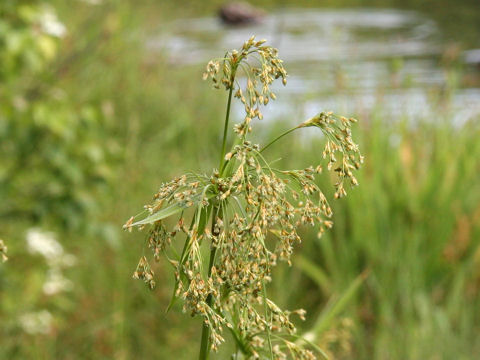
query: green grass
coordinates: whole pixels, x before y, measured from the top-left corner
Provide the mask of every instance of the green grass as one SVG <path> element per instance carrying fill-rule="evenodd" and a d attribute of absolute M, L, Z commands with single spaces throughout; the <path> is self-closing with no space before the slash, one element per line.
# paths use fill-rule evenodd
<path fill-rule="evenodd" d="M 369 275 L 359 293 L 350 304 L 348 316 L 355 320 L 353 358 L 408 359 L 438 358 L 447 359 L 462 358 L 471 359 L 479 350 L 478 305 L 479 278 L 480 186 L 477 175 L 480 168 L 480 148 L 476 140 L 480 131 L 479 125 L 474 121 L 459 130 L 447 123 L 419 124 L 410 130 L 400 124 L 389 129 L 377 120 L 368 124 L 364 122 L 359 134 L 367 164 L 359 177 L 360 187 L 350 192 L 346 199 L 334 202 L 335 224 L 333 230 L 322 240 L 305 241 L 302 251 L 317 266 L 309 281 L 303 284 L 305 294 L 316 288 L 317 295 L 308 296 L 313 307 L 331 294 L 341 293 L 361 271 L 368 269 Z"/>
<path fill-rule="evenodd" d="M 202 82 L 200 68 L 177 68 L 163 59 L 146 54 L 135 34 L 130 34 L 128 29 L 154 26 L 156 19 L 144 9 L 118 5 L 114 10 L 68 12 L 74 30 L 83 18 L 91 18 L 89 25 L 74 32 L 72 41 L 64 47 L 65 54 L 73 53 L 89 42 L 93 43 L 89 52 L 70 59 L 59 77 L 58 86 L 68 90 L 77 103 L 112 104 L 115 110 L 112 138 L 118 143 L 120 154 L 111 188 L 97 195 L 100 210 L 87 220 L 92 226 L 80 232 L 19 219 L 3 221 L 0 235 L 9 248 L 9 262 L 0 265 L 0 359 L 130 359 L 134 358 L 191 359 L 197 355 L 199 321 L 191 320 L 178 309 L 165 314 L 173 284 L 163 262 L 155 266 L 158 288 L 150 293 L 141 283 L 130 279 L 142 250 L 142 233 L 124 234 L 120 228 L 132 211 L 147 202 L 160 183 L 191 168 L 206 170 L 216 165 L 221 144 L 220 124 L 211 122 L 223 113 L 224 99 Z M 269 291 L 280 305 L 289 308 L 307 307 L 309 322 L 299 325 L 307 332 L 319 323 L 318 344 L 338 359 L 475 359 L 480 352 L 480 141 L 480 126 L 477 119 L 460 128 L 453 126 L 439 110 L 439 120 L 422 119 L 414 127 L 403 123 L 389 124 L 375 113 L 366 119 L 361 117 L 356 134 L 367 162 L 359 174 L 360 187 L 350 190 L 347 198 L 333 201 L 335 226 L 321 241 L 306 230 L 293 267 L 280 266 Z M 25 253 L 25 230 L 34 225 L 42 225 L 57 232 L 60 242 L 77 257 L 77 264 L 64 274 L 76 284 L 73 292 L 47 297 L 40 292 L 47 267 L 41 258 Z M 269 150 L 271 158 L 282 157 L 282 165 L 310 163 L 321 155 L 321 139 L 305 144 L 298 138 L 288 138 L 289 146 L 273 146 Z M 47 308 L 56 319 L 53 332 L 45 335 L 27 335 L 19 328 L 17 319 L 22 313 Z M 283 150 L 291 146 L 298 148 L 294 159 Z M 369 275 L 358 285 L 354 282 L 366 269 Z M 351 319 L 354 325 L 344 326 L 345 319 Z M 224 359 L 224 352 L 212 358 Z M 288 128 L 280 123 L 277 130 Z"/>

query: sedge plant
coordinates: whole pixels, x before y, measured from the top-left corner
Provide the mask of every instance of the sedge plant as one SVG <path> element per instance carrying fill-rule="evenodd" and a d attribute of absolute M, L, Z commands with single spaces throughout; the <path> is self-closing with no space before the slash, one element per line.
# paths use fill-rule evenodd
<path fill-rule="evenodd" d="M 203 319 L 199 359 L 204 360 L 225 341 L 225 331 L 230 332 L 236 344 L 237 352 L 236 359 L 315 359 L 316 345 L 299 338 L 290 316 L 297 315 L 303 320 L 306 312 L 302 309 L 291 311 L 282 310 L 267 295 L 266 286 L 272 279 L 272 269 L 280 260 L 290 264 L 294 245 L 302 240 L 296 230 L 305 225 L 317 227 L 319 236 L 332 225 L 332 211 L 326 197 L 315 181 L 315 176 L 325 167 L 337 176 L 335 198 L 346 195 L 346 185 L 358 185 L 354 173 L 361 165 L 363 158 L 351 135 L 351 125 L 355 120 L 323 112 L 284 132 L 264 146 L 254 144 L 248 140 L 253 119 L 263 119 L 261 108 L 276 98 L 270 87 L 277 78 L 287 83 L 287 74 L 275 48 L 265 45 L 265 40 L 257 41 L 252 36 L 240 49 L 227 52 L 223 58 L 213 60 L 208 63 L 203 78 L 211 79 L 215 88 L 224 88 L 228 93 L 228 97 L 218 169 L 214 169 L 210 175 L 190 172 L 163 184 L 142 213 L 128 220 L 124 228 L 130 230 L 135 227 L 148 230 L 146 245 L 152 250 L 155 261 L 165 257 L 173 267 L 175 282 L 171 305 L 178 299 L 183 301 L 183 311 Z M 325 139 L 325 146 L 319 163 L 305 169 L 293 170 L 278 169 L 265 158 L 264 151 L 295 130 L 313 127 L 320 129 Z M 226 152 L 233 97 L 241 101 L 245 111 L 244 118 L 233 127 L 235 135 L 230 151 Z M 155 286 L 154 273 L 146 256 L 142 256 L 133 277 L 144 281 L 152 290 Z M 183 240 L 183 250 L 179 253 L 174 245 Z M 167 226 L 167 218 L 174 218 L 174 226 Z"/>

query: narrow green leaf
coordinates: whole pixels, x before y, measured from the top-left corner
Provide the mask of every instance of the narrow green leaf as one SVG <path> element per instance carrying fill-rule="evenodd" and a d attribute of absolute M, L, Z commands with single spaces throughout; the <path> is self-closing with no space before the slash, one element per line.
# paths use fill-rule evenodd
<path fill-rule="evenodd" d="M 131 225 L 134 226 L 148 224 L 152 224 L 158 221 L 163 219 L 180 212 L 188 207 L 184 205 L 178 204 L 180 203 L 175 203 L 151 215 L 144 219 L 134 223 Z"/>
<path fill-rule="evenodd" d="M 235 330 L 231 328 L 228 328 L 230 331 L 235 342 L 239 349 L 242 353 L 243 354 L 248 356 L 251 355 L 251 351 L 248 344 L 243 340 L 239 334 L 237 334 Z"/>
<path fill-rule="evenodd" d="M 208 223 L 208 221 L 212 212 L 213 206 L 214 205 L 210 204 L 205 207 L 203 207 L 199 210 L 200 216 L 198 220 L 197 226 L 198 230 L 197 230 L 199 234 L 203 234 L 206 227 Z"/>
<path fill-rule="evenodd" d="M 177 289 L 177 285 L 175 285 L 172 296 L 168 305 L 165 311 L 167 313 L 168 313 L 175 303 L 177 299 L 177 297 L 175 295 Z"/>
<path fill-rule="evenodd" d="M 316 350 L 319 354 L 321 354 L 324 359 L 328 360 L 329 358 L 328 356 L 319 346 L 305 338 L 304 336 L 300 336 L 293 334 L 292 334 L 288 336 L 290 336 L 296 339 L 297 339 L 296 343 L 302 342 L 302 341 L 306 343 Z"/>
<path fill-rule="evenodd" d="M 333 319 L 343 310 L 356 293 L 368 275 L 368 270 L 360 274 L 339 297 L 331 302 L 330 306 L 324 311 L 321 314 L 318 318 L 311 332 L 316 336 L 317 336 L 327 328 L 328 328 Z"/>
<path fill-rule="evenodd" d="M 296 257 L 294 262 L 294 266 L 298 267 L 302 272 L 313 280 L 322 291 L 326 294 L 331 294 L 332 289 L 331 284 L 327 276 L 320 266 L 317 265 L 310 260 L 305 257 L 300 255 Z"/>

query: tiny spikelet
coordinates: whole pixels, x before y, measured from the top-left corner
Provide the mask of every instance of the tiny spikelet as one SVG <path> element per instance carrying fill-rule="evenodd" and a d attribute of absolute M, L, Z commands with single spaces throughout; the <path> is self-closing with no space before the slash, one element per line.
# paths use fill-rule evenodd
<path fill-rule="evenodd" d="M 145 256 L 143 256 L 140 260 L 137 266 L 137 268 L 133 275 L 134 280 L 135 279 L 140 279 L 144 281 L 149 287 L 150 289 L 154 289 L 155 285 L 155 281 L 153 280 L 154 274 L 154 273 L 151 269 L 149 264 Z"/>

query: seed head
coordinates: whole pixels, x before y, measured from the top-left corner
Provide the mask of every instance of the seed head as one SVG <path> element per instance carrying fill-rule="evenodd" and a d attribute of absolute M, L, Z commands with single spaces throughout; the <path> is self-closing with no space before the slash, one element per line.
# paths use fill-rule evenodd
<path fill-rule="evenodd" d="M 278 359 L 315 359 L 313 353 L 297 343 L 289 340 L 296 332 L 295 324 L 289 319 L 291 314 L 298 315 L 300 319 L 305 320 L 305 311 L 301 309 L 292 312 L 283 310 L 267 297 L 265 287 L 272 279 L 272 269 L 280 260 L 290 265 L 294 246 L 302 241 L 296 230 L 304 225 L 317 227 L 318 237 L 333 226 L 332 211 L 326 197 L 317 184 L 315 176 L 321 173 L 324 163 L 297 170 L 275 170 L 261 153 L 259 146 L 246 139 L 252 128 L 251 123 L 255 118 L 262 119 L 261 107 L 276 99 L 276 95 L 270 90 L 270 85 L 279 77 L 285 85 L 287 75 L 277 50 L 252 37 L 239 49 L 228 52 L 222 60 L 208 61 L 203 79 L 211 78 L 215 88 L 223 87 L 243 104 L 245 113 L 242 121 L 233 127 L 239 138 L 235 145 L 224 157 L 224 166 L 210 174 L 189 173 L 161 185 L 151 204 L 144 205 L 148 217 L 136 223 L 132 216 L 123 227 L 128 230 L 150 224 L 146 242 L 157 261 L 163 253 L 174 268 L 175 287 L 174 294 L 183 301 L 183 311 L 194 316 L 201 316 L 210 330 L 210 348 L 215 352 L 224 340 L 222 333 L 225 327 L 232 329 L 238 339 L 245 339 L 246 358 L 273 358 Z M 357 145 L 353 142 L 350 127 L 355 120 L 337 116 L 332 113 L 323 112 L 301 124 L 297 128 L 318 127 L 326 137 L 325 146 L 320 157 L 326 164 L 326 169 L 337 175 L 334 198 L 346 196 L 345 186 L 359 184 L 354 174 L 363 161 Z M 145 256 L 142 256 L 133 277 L 141 279 L 152 289 L 155 285 L 153 272 Z M 213 255 L 211 263 L 200 248 L 206 241 Z M 171 229 L 163 219 L 174 215 L 180 217 Z M 172 244 L 184 240 L 182 253 L 178 255 Z M 246 71 L 244 79 L 239 78 L 239 70 Z M 266 348 L 268 342 L 272 343 L 272 355 Z"/>

